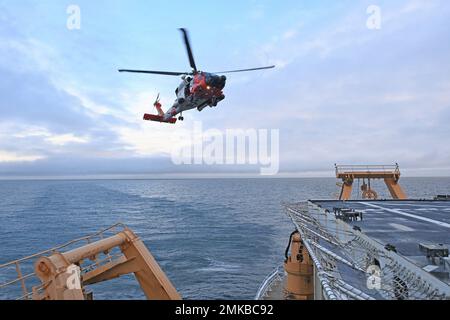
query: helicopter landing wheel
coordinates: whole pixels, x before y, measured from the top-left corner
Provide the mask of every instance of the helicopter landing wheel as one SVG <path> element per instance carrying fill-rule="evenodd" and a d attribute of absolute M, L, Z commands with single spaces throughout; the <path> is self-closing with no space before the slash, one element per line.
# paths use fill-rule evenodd
<path fill-rule="evenodd" d="M 181 116 L 177 119 L 180 121 L 184 121 L 184 117 Z"/>

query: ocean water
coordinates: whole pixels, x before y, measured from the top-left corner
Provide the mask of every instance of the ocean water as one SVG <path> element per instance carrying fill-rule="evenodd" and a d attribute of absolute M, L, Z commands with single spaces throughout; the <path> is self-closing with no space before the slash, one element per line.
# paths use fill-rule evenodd
<path fill-rule="evenodd" d="M 283 261 L 284 250 L 293 227 L 281 209 L 281 203 L 334 197 L 338 190 L 335 179 L 207 179 L 203 180 L 103 180 L 81 181 L 0 181 L 0 264 L 44 250 L 102 229 L 119 222 L 124 223 L 140 236 L 183 297 L 187 299 L 252 299 L 264 277 Z M 133 276 L 126 276 L 106 283 L 96 285 L 92 287 L 95 299 L 144 299 L 143 295 Z M 437 194 L 450 194 L 450 178 L 402 178 L 402 184 L 410 198 L 430 198 Z M 378 184 L 373 184 L 382 197 L 387 197 L 385 186 Z M 0 298 L 8 298 L 4 293 L 0 291 Z"/>

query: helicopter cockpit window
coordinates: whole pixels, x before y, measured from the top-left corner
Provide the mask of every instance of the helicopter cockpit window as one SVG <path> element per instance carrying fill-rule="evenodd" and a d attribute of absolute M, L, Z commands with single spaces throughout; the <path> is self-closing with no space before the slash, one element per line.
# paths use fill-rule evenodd
<path fill-rule="evenodd" d="M 205 81 L 207 85 L 212 85 L 213 79 L 211 75 L 207 74 L 205 77 Z"/>

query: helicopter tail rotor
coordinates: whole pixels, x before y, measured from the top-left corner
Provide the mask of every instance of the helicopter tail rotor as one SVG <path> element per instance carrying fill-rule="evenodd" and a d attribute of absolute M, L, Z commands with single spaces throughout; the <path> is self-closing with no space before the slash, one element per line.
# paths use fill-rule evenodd
<path fill-rule="evenodd" d="M 160 93 L 158 93 L 157 97 L 154 104 L 155 105 L 159 104 L 160 100 Z"/>

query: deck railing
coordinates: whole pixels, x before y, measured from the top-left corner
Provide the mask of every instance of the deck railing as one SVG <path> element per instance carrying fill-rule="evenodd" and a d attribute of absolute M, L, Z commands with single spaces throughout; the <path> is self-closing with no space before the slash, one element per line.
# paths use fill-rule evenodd
<path fill-rule="evenodd" d="M 357 172 L 362 173 L 360 172 L 375 173 L 390 173 L 398 175 L 400 174 L 399 164 L 394 164 L 396 165 L 335 165 L 336 172 L 336 176 L 338 176 L 344 174 L 349 174 Z"/>
<path fill-rule="evenodd" d="M 283 266 L 279 266 L 274 270 L 267 276 L 266 277 L 260 286 L 255 297 L 255 300 L 260 300 L 264 298 L 273 282 L 277 280 L 281 280 L 284 274 L 284 268 Z"/>

